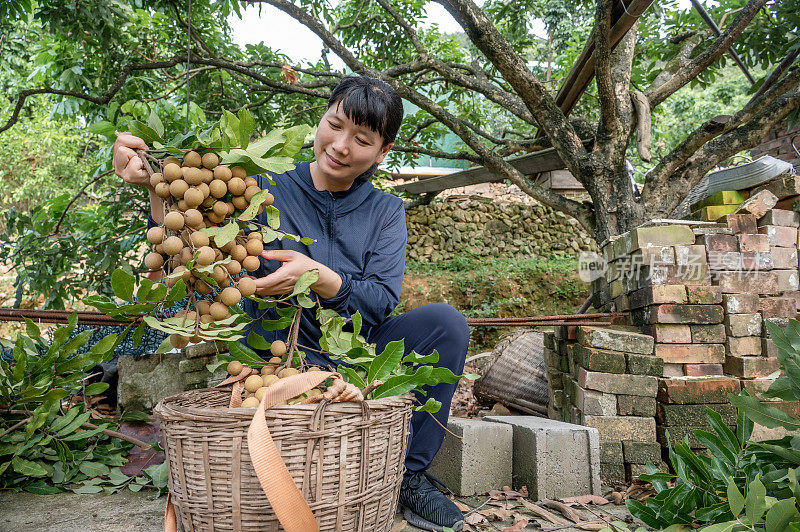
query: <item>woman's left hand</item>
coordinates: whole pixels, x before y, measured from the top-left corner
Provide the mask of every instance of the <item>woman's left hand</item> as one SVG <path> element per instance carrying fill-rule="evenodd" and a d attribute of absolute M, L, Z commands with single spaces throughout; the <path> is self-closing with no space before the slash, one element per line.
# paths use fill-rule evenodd
<path fill-rule="evenodd" d="M 311 288 L 323 298 L 329 298 L 336 294 L 341 284 L 341 278 L 334 272 L 324 265 L 299 252 L 291 250 L 269 250 L 261 252 L 261 256 L 269 260 L 275 260 L 283 262 L 282 266 L 267 276 L 255 279 L 256 285 L 256 294 L 260 296 L 277 295 L 284 295 L 292 292 L 296 283 L 302 274 L 308 271 L 316 269 L 320 271 L 320 278 Z"/>

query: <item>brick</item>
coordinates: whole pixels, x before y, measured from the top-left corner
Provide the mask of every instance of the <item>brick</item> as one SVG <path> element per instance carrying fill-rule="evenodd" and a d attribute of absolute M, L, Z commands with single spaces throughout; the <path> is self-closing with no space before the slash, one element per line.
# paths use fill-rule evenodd
<path fill-rule="evenodd" d="M 742 269 L 743 260 L 741 252 L 721 251 L 709 251 L 707 260 L 709 271 L 713 272 L 724 271 L 738 271 Z"/>
<path fill-rule="evenodd" d="M 761 334 L 762 326 L 762 318 L 760 313 L 756 312 L 745 314 L 730 314 L 726 315 L 724 321 L 726 334 L 733 337 L 758 336 Z"/>
<path fill-rule="evenodd" d="M 724 313 L 722 307 L 718 305 L 688 305 L 664 304 L 662 305 L 654 306 L 650 308 L 650 322 L 655 323 L 688 324 L 705 324 L 722 323 L 724 317 Z"/>
<path fill-rule="evenodd" d="M 740 294 L 723 294 L 723 304 L 726 313 L 733 314 L 743 314 L 754 313 L 758 311 L 759 297 L 755 294 L 744 293 Z"/>
<path fill-rule="evenodd" d="M 796 269 L 792 270 L 774 270 L 772 273 L 776 274 L 777 282 L 777 291 L 782 292 L 793 291 L 798 290 L 798 272 Z"/>
<path fill-rule="evenodd" d="M 798 190 L 798 186 L 800 186 L 800 182 L 797 181 L 794 176 L 772 180 L 759 187 L 754 191 L 767 190 L 780 199 L 782 199 L 800 194 L 800 190 Z M 773 147 L 768 149 L 780 148 L 779 143 Z M 769 215 L 771 211 L 767 211 L 765 215 Z"/>
<path fill-rule="evenodd" d="M 687 295 L 687 291 L 685 285 L 657 285 L 641 288 L 631 293 L 629 297 L 631 308 L 639 308 L 655 304 L 670 303 L 679 303 L 684 304 L 688 302 Z"/>
<path fill-rule="evenodd" d="M 759 252 L 741 252 L 741 269 L 746 271 L 753 270 L 770 270 L 774 267 L 771 253 L 767 251 L 761 251 Z"/>
<path fill-rule="evenodd" d="M 215 341 L 213 342 L 203 342 L 191 345 L 184 349 L 184 355 L 188 358 L 194 358 L 206 356 L 215 356 L 219 353 L 228 353 L 228 343 L 224 341 Z"/>
<path fill-rule="evenodd" d="M 759 300 L 759 312 L 763 318 L 795 318 L 797 313 L 796 306 L 796 300 L 792 298 L 780 297 L 766 297 Z"/>
<path fill-rule="evenodd" d="M 658 399 L 661 403 L 683 404 L 728 403 L 728 393 L 738 395 L 741 386 L 739 379 L 728 377 L 685 377 L 659 380 Z"/>
<path fill-rule="evenodd" d="M 661 376 L 663 372 L 663 360 L 657 356 L 634 353 L 626 353 L 627 367 L 626 365 L 627 373 L 635 375 L 644 375 Z"/>
<path fill-rule="evenodd" d="M 640 276 L 631 278 L 631 289 L 633 290 L 649 286 L 682 284 L 685 285 L 701 285 L 710 284 L 710 278 L 708 265 L 705 261 L 689 265 L 678 265 L 656 266 L 656 267 L 644 266 L 640 267 Z"/>
<path fill-rule="evenodd" d="M 773 267 L 777 269 L 794 269 L 798 268 L 798 251 L 796 247 L 780 247 L 770 246 L 770 253 L 772 257 Z"/>
<path fill-rule="evenodd" d="M 728 226 L 734 234 L 757 234 L 757 218 L 751 214 L 731 214 L 722 218 L 720 221 L 727 224 Z"/>
<path fill-rule="evenodd" d="M 612 440 L 624 440 L 648 442 L 652 442 L 656 441 L 655 420 L 651 417 L 621 416 L 585 416 L 584 422 L 586 426 L 598 429 L 601 439 Z"/>
<path fill-rule="evenodd" d="M 663 372 L 663 376 L 668 378 L 675 377 L 681 377 L 685 376 L 684 368 L 685 364 L 677 363 L 671 363 L 665 362 Z"/>
<path fill-rule="evenodd" d="M 760 336 L 747 336 L 745 337 L 728 337 L 726 341 L 726 354 L 737 356 L 756 356 L 761 354 L 761 340 Z"/>
<path fill-rule="evenodd" d="M 767 235 L 761 234 L 738 234 L 739 242 L 739 247 L 741 252 L 769 252 L 770 242 Z"/>
<path fill-rule="evenodd" d="M 633 353 L 651 354 L 653 350 L 653 343 L 654 341 L 652 337 L 633 330 L 611 327 L 602 327 L 582 326 L 578 328 L 577 339 L 580 344 L 597 348 Z"/>
<path fill-rule="evenodd" d="M 617 440 L 600 440 L 600 460 L 601 464 L 617 464 L 621 465 L 624 463 L 622 442 Z"/>
<path fill-rule="evenodd" d="M 796 291 L 789 291 L 783 292 L 782 296 L 785 297 L 789 297 L 795 300 L 796 302 L 798 311 L 800 311 L 800 291 L 794 290 Z"/>
<path fill-rule="evenodd" d="M 773 208 L 758 220 L 759 227 L 763 225 L 772 225 L 792 227 L 796 228 L 800 226 L 800 214 L 790 210 L 779 209 Z M 794 195 L 798 194 L 799 192 L 794 192 Z"/>
<path fill-rule="evenodd" d="M 591 348 L 578 344 L 574 346 L 574 355 L 576 364 L 590 371 L 594 371 L 608 373 L 625 373 L 626 365 L 625 354 L 620 352 L 601 349 Z"/>
<path fill-rule="evenodd" d="M 724 324 L 699 324 L 695 325 L 690 325 L 692 343 L 724 343 L 726 335 Z"/>
<path fill-rule="evenodd" d="M 686 286 L 688 304 L 722 304 L 722 292 L 718 286 Z"/>
<path fill-rule="evenodd" d="M 692 339 L 691 326 L 683 324 L 648 324 L 647 330 L 654 338 L 655 342 L 662 343 L 691 343 Z"/>
<path fill-rule="evenodd" d="M 769 295 L 776 295 L 785 290 L 795 290 L 798 288 L 783 288 L 783 286 L 791 285 L 792 281 L 778 272 L 789 272 L 792 270 L 773 270 L 771 271 L 750 271 L 728 272 L 719 272 L 716 277 L 717 284 L 720 286 L 723 293 L 745 293 Z M 795 269 L 794 274 L 794 285 L 797 286 L 797 272 Z"/>
<path fill-rule="evenodd" d="M 788 326 L 789 322 L 789 318 L 765 318 L 763 322 L 762 332 L 762 336 L 766 338 L 771 338 L 772 336 L 770 329 L 766 324 L 771 323 L 779 328 L 784 329 Z"/>
<path fill-rule="evenodd" d="M 207 373 L 206 365 L 212 362 L 211 357 L 197 357 L 195 358 L 187 358 L 178 362 L 178 370 L 182 373 L 188 373 L 202 371 Z M 209 372 L 207 376 L 211 376 Z"/>
<path fill-rule="evenodd" d="M 512 464 L 513 428 L 508 425 L 481 420 L 450 417 L 442 446 L 431 464 L 431 473 L 444 482 L 456 495 L 467 496 L 486 493 L 500 486 L 512 484 Z"/>
<path fill-rule="evenodd" d="M 599 432 L 593 428 L 581 426 L 533 416 L 487 416 L 485 420 L 491 422 L 511 425 L 513 430 L 512 485 L 518 489 L 525 484 L 532 500 L 555 499 L 590 493 L 599 494 L 600 488 Z"/>
<path fill-rule="evenodd" d="M 656 356 L 662 358 L 665 363 L 720 363 L 724 362 L 725 356 L 725 347 L 721 344 L 656 344 L 655 349 Z"/>
<path fill-rule="evenodd" d="M 703 376 L 722 375 L 724 374 L 722 364 L 684 364 L 684 373 L 686 376 L 697 377 Z"/>
<path fill-rule="evenodd" d="M 608 393 L 630 395 L 651 396 L 655 397 L 658 384 L 656 377 L 641 375 L 625 375 L 590 372 L 580 367 L 578 371 L 578 378 L 577 383 L 580 387 Z"/>
<path fill-rule="evenodd" d="M 777 196 L 768 190 L 762 190 L 752 195 L 740 205 L 736 212 L 741 213 L 748 213 L 753 215 L 756 219 L 762 217 L 771 209 L 775 206 L 778 200 Z"/>
<path fill-rule="evenodd" d="M 752 378 L 765 377 L 769 376 L 780 369 L 777 358 L 770 358 L 758 356 L 734 356 L 728 355 L 724 365 L 724 371 L 728 374 L 746 378 Z"/>
<path fill-rule="evenodd" d="M 672 246 L 658 246 L 648 245 L 639 249 L 632 251 L 630 255 L 633 264 L 644 265 L 671 265 L 676 263 L 675 250 Z"/>
<path fill-rule="evenodd" d="M 797 248 L 798 234 L 798 229 L 795 227 L 789 227 L 774 225 L 765 225 L 758 228 L 759 234 L 766 235 L 770 246 L 789 248 Z M 770 251 L 768 250 L 758 250 L 761 251 Z"/>
<path fill-rule="evenodd" d="M 586 415 L 615 415 L 617 412 L 617 395 L 584 389 L 576 385 L 574 389 L 575 393 L 571 395 L 571 403 L 579 409 Z"/>
<path fill-rule="evenodd" d="M 656 420 L 659 425 L 664 425 L 669 427 L 689 425 L 692 426 L 708 426 L 706 414 L 708 408 L 720 414 L 724 423 L 728 425 L 736 424 L 737 409 L 733 405 L 729 404 L 718 403 L 716 404 L 659 404 L 657 410 Z"/>
<path fill-rule="evenodd" d="M 648 245 L 657 246 L 692 245 L 695 241 L 695 236 L 691 229 L 685 225 L 666 225 L 660 226 L 640 227 L 630 231 L 630 251 L 635 250 Z"/>
<path fill-rule="evenodd" d="M 623 441 L 622 444 L 624 462 L 634 464 L 645 464 L 648 462 L 657 463 L 662 460 L 661 448 L 660 444 L 651 442 Z"/>
<path fill-rule="evenodd" d="M 714 224 L 705 224 L 702 226 L 698 226 L 692 227 L 692 230 L 698 237 L 706 235 L 719 234 L 725 234 L 729 235 L 733 233 L 729 227 L 724 223 L 718 223 Z"/>
<path fill-rule="evenodd" d="M 777 379 L 775 378 L 757 378 L 753 379 L 746 379 L 742 380 L 742 388 L 750 395 L 762 401 L 774 401 L 777 399 L 764 396 L 764 394 Z"/>
<path fill-rule="evenodd" d="M 707 259 L 705 246 L 693 244 L 694 245 L 682 245 L 674 246 L 676 260 L 675 261 L 676 265 L 682 265 L 686 266 L 695 264 L 706 263 Z"/>
<path fill-rule="evenodd" d="M 601 463 L 600 468 L 600 474 L 603 484 L 609 486 L 620 486 L 626 484 L 626 472 L 624 464 L 615 464 Z"/>
<path fill-rule="evenodd" d="M 707 251 L 722 252 L 734 252 L 738 251 L 738 241 L 737 236 L 725 234 L 710 234 L 698 236 L 697 243 L 704 245 Z"/>
<path fill-rule="evenodd" d="M 762 356 L 769 357 L 777 357 L 778 353 L 777 348 L 771 338 L 761 338 L 761 352 Z"/>
<path fill-rule="evenodd" d="M 656 399 L 653 397 L 647 397 L 627 395 L 617 395 L 617 414 L 625 416 L 654 417 L 656 413 Z"/>

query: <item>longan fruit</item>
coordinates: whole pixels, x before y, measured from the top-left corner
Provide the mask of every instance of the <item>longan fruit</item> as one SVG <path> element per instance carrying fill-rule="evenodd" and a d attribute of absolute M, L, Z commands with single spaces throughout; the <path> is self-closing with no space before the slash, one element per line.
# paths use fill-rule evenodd
<path fill-rule="evenodd" d="M 322 395 L 323 392 L 319 389 L 318 388 L 314 388 L 305 393 L 309 398 L 317 396 Z"/>
<path fill-rule="evenodd" d="M 210 310 L 211 303 L 206 300 L 201 300 L 196 302 L 195 307 L 197 311 L 202 315 L 209 314 Z"/>
<path fill-rule="evenodd" d="M 245 183 L 240 177 L 234 177 L 228 181 L 227 186 L 228 190 L 232 195 L 237 196 L 242 195 L 246 189 Z"/>
<path fill-rule="evenodd" d="M 254 396 L 247 398 L 243 400 L 241 407 L 244 408 L 251 408 L 258 407 L 260 403 L 260 401 Z"/>
<path fill-rule="evenodd" d="M 268 364 L 262 367 L 261 372 L 262 378 L 269 376 L 274 374 L 276 367 Z"/>
<path fill-rule="evenodd" d="M 182 199 L 178 200 L 177 205 L 178 209 L 183 212 L 187 211 L 190 208 L 188 204 L 185 200 L 181 198 Z"/>
<path fill-rule="evenodd" d="M 154 244 L 152 251 L 163 255 L 164 254 L 162 245 L 160 244 L 156 244 L 155 246 Z"/>
<path fill-rule="evenodd" d="M 243 210 L 249 206 L 249 202 L 245 198 L 244 196 L 234 196 L 231 202 L 236 209 Z"/>
<path fill-rule="evenodd" d="M 202 160 L 200 154 L 195 151 L 189 151 L 184 155 L 183 164 L 184 167 L 197 167 L 201 166 Z"/>
<path fill-rule="evenodd" d="M 149 179 L 150 185 L 153 187 L 165 181 L 163 174 L 159 172 L 156 172 L 151 175 Z"/>
<path fill-rule="evenodd" d="M 184 265 L 188 263 L 189 261 L 193 259 L 193 254 L 191 248 L 187 247 L 185 247 L 181 250 L 180 257 L 180 262 Z"/>
<path fill-rule="evenodd" d="M 207 234 L 200 231 L 194 231 L 190 236 L 190 240 L 194 247 L 199 248 L 206 246 L 209 246 L 210 240 Z"/>
<path fill-rule="evenodd" d="M 210 314 L 214 319 L 216 321 L 220 321 L 225 319 L 230 316 L 230 312 L 227 307 L 223 304 L 219 302 L 215 302 L 210 305 Z"/>
<path fill-rule="evenodd" d="M 227 214 L 229 215 L 233 215 L 236 209 L 232 202 L 226 202 L 227 210 Z"/>
<path fill-rule="evenodd" d="M 247 253 L 252 256 L 256 256 L 260 255 L 263 251 L 263 244 L 260 240 L 254 239 L 250 239 L 246 242 L 245 246 Z"/>
<path fill-rule="evenodd" d="M 240 374 L 243 369 L 243 364 L 237 360 L 232 360 L 227 366 L 227 371 L 230 375 L 235 376 Z"/>
<path fill-rule="evenodd" d="M 170 185 L 170 192 L 173 197 L 178 198 L 182 198 L 189 187 L 189 185 L 186 181 L 182 179 L 174 180 Z"/>
<path fill-rule="evenodd" d="M 224 286 L 227 282 L 229 276 L 227 270 L 222 266 L 217 265 L 214 269 L 212 275 L 211 273 L 211 278 L 220 286 Z"/>
<path fill-rule="evenodd" d="M 226 203 L 221 201 L 217 201 L 213 206 L 213 213 L 220 217 L 224 217 L 228 215 L 228 208 Z"/>
<path fill-rule="evenodd" d="M 227 192 L 227 186 L 224 181 L 218 179 L 214 179 L 208 186 L 210 191 L 211 196 L 215 198 L 220 198 L 224 196 Z"/>
<path fill-rule="evenodd" d="M 261 202 L 262 207 L 268 206 L 272 205 L 274 201 L 274 196 L 270 193 L 265 194 L 265 199 Z M 260 209 L 259 214 L 262 212 Z"/>
<path fill-rule="evenodd" d="M 216 200 L 217 199 L 210 195 L 209 196 L 205 198 L 204 203 L 203 201 L 202 206 L 207 208 L 212 207 Z"/>
<path fill-rule="evenodd" d="M 214 168 L 213 171 L 214 178 L 226 182 L 230 180 L 232 176 L 232 172 L 229 167 L 220 165 Z"/>
<path fill-rule="evenodd" d="M 277 376 L 281 379 L 295 375 L 299 374 L 300 372 L 298 369 L 294 368 L 285 368 L 278 372 Z"/>
<path fill-rule="evenodd" d="M 243 195 L 247 202 L 251 202 L 252 199 L 255 194 L 261 191 L 261 189 L 257 186 L 248 186 L 245 190 Z"/>
<path fill-rule="evenodd" d="M 207 216 L 208 216 L 208 218 L 213 224 L 217 224 L 221 223 L 224 219 L 224 215 L 219 215 L 215 212 L 209 212 Z M 217 205 L 218 201 L 213 205 Z M 226 211 L 227 213 L 227 208 Z"/>
<path fill-rule="evenodd" d="M 159 197 L 163 199 L 167 199 L 170 195 L 170 185 L 165 182 L 161 182 L 156 185 L 154 190 Z"/>
<path fill-rule="evenodd" d="M 275 358 L 279 357 L 283 357 L 287 351 L 287 346 L 285 342 L 281 340 L 276 340 L 271 343 L 270 348 L 271 353 Z M 282 358 L 278 360 L 278 364 L 282 362 Z M 272 363 L 272 358 L 269 362 Z"/>
<path fill-rule="evenodd" d="M 252 177 L 246 177 L 244 180 L 246 187 L 255 186 L 259 185 L 256 179 Z"/>
<path fill-rule="evenodd" d="M 180 279 L 184 280 L 184 282 L 188 282 L 191 277 L 191 271 L 184 266 L 179 264 L 173 271 L 173 273 L 181 273 Z M 194 306 L 197 308 L 197 305 Z"/>
<path fill-rule="evenodd" d="M 254 395 L 254 396 L 259 402 L 262 401 L 267 391 L 267 386 L 263 386 L 257 390 Z"/>
<path fill-rule="evenodd" d="M 154 271 L 161 269 L 164 263 L 163 257 L 159 253 L 153 252 L 149 252 L 145 257 L 144 262 L 146 266 L 149 270 Z"/>
<path fill-rule="evenodd" d="M 203 201 L 205 199 L 202 192 L 197 188 L 193 187 L 188 189 L 185 193 L 183 198 L 186 202 L 189 208 L 194 208 L 200 205 Z"/>
<path fill-rule="evenodd" d="M 209 184 L 214 178 L 213 172 L 210 170 L 205 168 L 201 168 L 200 171 L 203 185 L 204 184 Z"/>
<path fill-rule="evenodd" d="M 197 315 L 196 311 L 188 311 L 182 316 L 184 319 L 184 325 L 190 323 L 195 323 L 197 319 Z"/>
<path fill-rule="evenodd" d="M 242 296 L 247 297 L 251 296 L 255 293 L 256 289 L 256 283 L 254 279 L 249 277 L 241 277 L 237 283 L 237 287 L 239 292 Z"/>
<path fill-rule="evenodd" d="M 179 237 L 175 236 L 171 236 L 166 239 L 162 245 L 163 249 L 166 254 L 171 256 L 178 255 L 184 247 L 183 243 Z"/>
<path fill-rule="evenodd" d="M 202 266 L 207 266 L 214 262 L 215 255 L 213 249 L 208 246 L 203 246 L 198 249 L 199 253 L 196 260 L 197 263 Z"/>
<path fill-rule="evenodd" d="M 245 389 L 251 393 L 255 393 L 258 389 L 262 387 L 263 383 L 263 379 L 258 375 L 250 375 L 245 381 Z"/>
<path fill-rule="evenodd" d="M 204 182 L 203 182 L 198 185 L 197 186 L 198 190 L 202 192 L 204 200 L 209 197 L 210 193 L 209 185 Z"/>
<path fill-rule="evenodd" d="M 232 260 L 230 262 L 224 265 L 226 269 L 231 276 L 234 276 L 240 273 L 242 269 L 242 266 L 240 262 Z"/>
<path fill-rule="evenodd" d="M 244 260 L 244 258 L 248 256 L 245 246 L 240 244 L 236 244 L 229 252 L 232 259 L 240 262 Z"/>
<path fill-rule="evenodd" d="M 273 384 L 279 381 L 279 377 L 277 375 L 271 374 L 266 376 L 262 377 L 263 381 L 263 387 L 268 387 Z"/>
<path fill-rule="evenodd" d="M 214 169 L 219 163 L 219 157 L 214 152 L 209 152 L 202 155 L 201 162 L 202 160 L 202 166 L 208 169 Z"/>
<path fill-rule="evenodd" d="M 163 174 L 164 177 L 168 183 L 174 182 L 176 180 L 181 178 L 183 174 L 181 168 L 178 164 L 172 163 L 164 165 Z"/>
<path fill-rule="evenodd" d="M 182 169 L 182 174 L 185 181 L 191 185 L 197 185 L 201 183 L 203 179 L 203 175 L 200 169 L 192 167 L 187 167 Z"/>
<path fill-rule="evenodd" d="M 151 228 L 147 231 L 147 235 L 146 237 L 148 241 L 152 244 L 161 244 L 164 240 L 164 232 L 163 228 L 157 226 Z"/>
<path fill-rule="evenodd" d="M 203 217 L 199 210 L 191 208 L 184 212 L 185 220 L 185 225 L 189 227 L 196 228 L 200 228 L 203 223 Z"/>
<path fill-rule="evenodd" d="M 256 239 L 263 242 L 263 235 L 261 232 L 257 231 L 252 231 L 254 232 L 250 232 L 247 236 L 248 240 Z"/>
<path fill-rule="evenodd" d="M 231 167 L 231 172 L 233 177 L 237 177 L 238 178 L 243 179 L 247 177 L 247 173 L 244 168 L 240 167 Z"/>
<path fill-rule="evenodd" d="M 239 303 L 241 299 L 241 294 L 237 288 L 233 287 L 227 287 L 221 292 L 220 297 L 221 302 L 227 306 L 233 306 Z"/>
<path fill-rule="evenodd" d="M 256 271 L 260 266 L 260 259 L 256 256 L 247 256 L 242 262 L 243 268 L 251 272 Z"/>
<path fill-rule="evenodd" d="M 164 225 L 169 229 L 173 231 L 179 231 L 183 229 L 185 224 L 184 215 L 180 212 L 172 211 L 167 213 L 164 219 Z"/>
<path fill-rule="evenodd" d="M 162 160 L 162 165 L 166 165 L 172 163 L 172 164 L 176 164 L 180 166 L 180 161 L 177 157 L 173 156 L 169 156 Z"/>
<path fill-rule="evenodd" d="M 179 349 L 183 349 L 188 345 L 189 341 L 188 337 L 177 334 L 171 334 L 169 337 L 170 345 L 175 348 Z"/>
<path fill-rule="evenodd" d="M 214 321 L 214 317 L 209 314 L 202 314 L 200 318 L 200 323 L 203 324 L 208 324 Z"/>
<path fill-rule="evenodd" d="M 202 295 L 207 295 L 211 293 L 214 289 L 207 283 L 201 279 L 197 279 L 194 284 L 195 291 Z"/>
<path fill-rule="evenodd" d="M 275 365 L 280 365 L 283 363 L 283 359 L 279 356 L 275 355 L 269 359 L 268 364 Z M 282 342 L 283 341 L 277 340 L 278 341 Z M 284 349 L 285 347 L 285 342 L 284 344 Z"/>

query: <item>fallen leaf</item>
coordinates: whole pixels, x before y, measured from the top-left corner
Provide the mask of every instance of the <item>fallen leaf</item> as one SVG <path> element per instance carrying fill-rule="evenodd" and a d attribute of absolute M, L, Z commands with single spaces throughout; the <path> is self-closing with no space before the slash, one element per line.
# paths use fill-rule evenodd
<path fill-rule="evenodd" d="M 472 525 L 475 525 L 481 523 L 486 522 L 486 518 L 478 512 L 470 514 L 465 517 L 465 523 Z"/>
<path fill-rule="evenodd" d="M 599 531 L 608 528 L 608 524 L 604 522 L 600 521 L 592 521 L 588 522 L 578 523 L 574 525 L 576 529 L 577 528 L 581 530 L 594 531 Z"/>
<path fill-rule="evenodd" d="M 495 508 L 490 508 L 483 510 L 479 510 L 479 514 L 480 513 L 489 520 L 502 521 L 508 520 L 512 515 L 511 511 L 503 509 Z"/>
<path fill-rule="evenodd" d="M 586 520 L 583 514 L 571 508 L 564 503 L 547 499 L 545 499 L 540 502 L 547 507 L 559 511 L 568 519 L 574 523 L 578 523 Z"/>
<path fill-rule="evenodd" d="M 527 486 L 523 486 L 518 490 L 522 495 L 524 497 L 529 497 Z"/>
<path fill-rule="evenodd" d="M 529 524 L 529 520 L 521 520 L 516 522 L 511 526 L 502 529 L 501 532 L 518 532 L 522 530 Z"/>
<path fill-rule="evenodd" d="M 569 526 L 573 523 L 567 520 L 557 516 L 535 504 L 525 499 L 520 499 L 520 502 L 530 511 L 536 515 L 545 519 L 556 525 L 563 526 Z"/>
<path fill-rule="evenodd" d="M 575 504 L 596 505 L 604 505 L 609 503 L 610 501 L 603 497 L 597 495 L 587 494 L 589 495 L 584 495 L 560 499 L 560 501 L 571 506 L 571 505 Z"/>
<path fill-rule="evenodd" d="M 296 75 L 296 71 L 290 66 L 285 64 L 282 67 L 282 76 L 291 84 L 295 84 L 299 81 Z"/>
<path fill-rule="evenodd" d="M 455 500 L 453 501 L 460 511 L 464 512 L 468 512 L 472 510 L 469 506 L 459 501 Z"/>
<path fill-rule="evenodd" d="M 623 494 L 617 491 L 615 491 L 610 494 L 611 500 L 615 505 L 621 505 L 623 502 L 624 497 Z"/>

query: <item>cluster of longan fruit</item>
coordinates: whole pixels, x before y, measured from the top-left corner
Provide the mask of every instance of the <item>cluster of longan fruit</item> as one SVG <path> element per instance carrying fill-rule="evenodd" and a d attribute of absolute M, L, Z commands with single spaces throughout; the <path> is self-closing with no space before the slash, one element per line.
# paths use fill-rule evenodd
<path fill-rule="evenodd" d="M 273 355 L 262 368 L 260 374 L 253 374 L 247 377 L 244 382 L 245 393 L 241 407 L 257 407 L 265 395 L 267 388 L 283 378 L 299 374 L 300 370 L 289 367 L 280 368 L 283 364 L 283 357 L 286 353 L 287 349 L 285 342 L 277 340 L 270 345 L 270 350 Z M 278 405 L 297 404 L 308 398 L 317 396 L 323 393 L 320 389 L 315 388 L 286 401 L 278 403 Z M 245 366 L 242 362 L 235 360 L 228 363 L 227 370 L 230 375 L 237 376 L 244 370 Z M 317 367 L 311 366 L 306 371 L 320 371 Z"/>
<path fill-rule="evenodd" d="M 161 172 L 151 174 L 150 182 L 156 193 L 166 204 L 163 226 L 153 227 L 147 231 L 147 240 L 154 248 L 145 256 L 144 263 L 152 272 L 166 267 L 173 273 L 165 281 L 168 287 L 173 287 L 179 278 L 183 280 L 188 290 L 207 296 L 213 294 L 213 300 L 199 300 L 193 310 L 180 311 L 176 316 L 184 317 L 188 323 L 205 324 L 226 319 L 231 315 L 228 307 L 238 304 L 241 298 L 253 295 L 256 290 L 255 281 L 249 277 L 239 277 L 242 271 L 256 271 L 260 265 L 259 256 L 263 250 L 263 236 L 255 230 L 247 235 L 241 229 L 233 241 L 219 247 L 201 229 L 222 225 L 249 207 L 254 196 L 261 191 L 256 182 L 242 167 L 221 165 L 217 154 L 210 152 L 201 155 L 195 151 L 188 151 L 181 162 L 177 157 L 168 157 L 161 162 Z M 174 334 L 169 337 L 172 347 L 183 348 L 190 342 L 200 341 L 199 335 L 189 336 Z M 228 258 L 229 262 L 215 266 L 210 274 L 201 274 L 196 270 Z M 274 197 L 267 193 L 257 212 L 272 204 Z M 205 280 L 204 276 L 214 280 L 216 287 Z M 193 259 L 194 263 L 191 269 L 186 265 Z"/>

